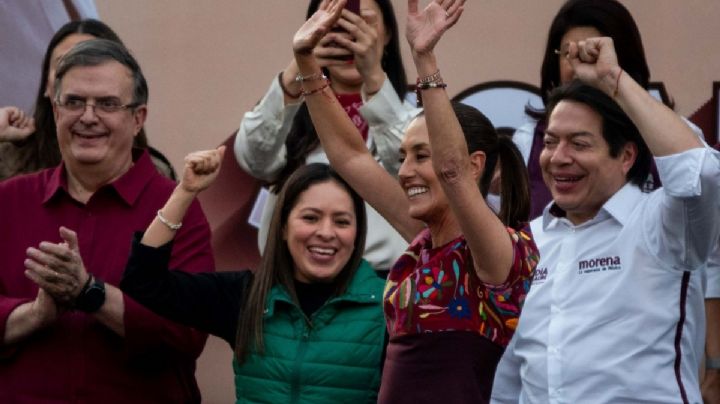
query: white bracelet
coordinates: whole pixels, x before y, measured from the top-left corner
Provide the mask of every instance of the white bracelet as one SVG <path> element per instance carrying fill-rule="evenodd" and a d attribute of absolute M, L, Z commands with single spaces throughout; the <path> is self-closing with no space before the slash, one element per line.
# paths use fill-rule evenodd
<path fill-rule="evenodd" d="M 161 210 L 157 210 L 157 216 L 159 220 L 171 230 L 176 231 L 182 227 L 182 222 L 175 224 L 177 223 L 172 223 L 169 221 L 162 215 Z"/>

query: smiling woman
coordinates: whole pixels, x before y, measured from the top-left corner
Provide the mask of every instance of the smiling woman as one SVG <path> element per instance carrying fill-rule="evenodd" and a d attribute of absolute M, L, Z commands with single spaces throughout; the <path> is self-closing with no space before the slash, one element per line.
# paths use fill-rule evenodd
<path fill-rule="evenodd" d="M 384 339 L 383 315 L 380 303 L 383 283 L 362 256 L 366 230 L 366 219 L 363 200 L 327 165 L 317 163 L 304 166 L 291 175 L 278 195 L 278 206 L 271 221 L 267 247 L 257 271 L 223 272 L 197 276 L 167 269 L 171 241 L 190 201 L 214 180 L 224 153 L 224 146 L 217 150 L 195 153 L 188 156 L 182 181 L 140 240 L 136 239 L 121 287 L 125 292 L 159 314 L 223 338 L 235 349 L 234 369 L 237 400 L 245 402 L 310 402 L 314 403 L 375 402 L 379 385 Z"/>
<path fill-rule="evenodd" d="M 329 86 L 322 79 L 302 82 L 305 100 L 315 128 L 331 163 L 353 188 L 412 244 L 391 268 L 383 296 L 389 340 L 378 403 L 416 403 L 437 396 L 454 403 L 488 402 L 495 368 L 505 347 L 512 336 L 537 259 L 537 252 L 530 236 L 524 229 L 529 207 L 527 179 L 519 151 L 499 137 L 488 119 L 473 107 L 450 103 L 432 49 L 444 32 L 458 21 L 465 1 L 433 1 L 423 10 L 418 10 L 418 1 L 409 0 L 407 34 L 419 74 L 418 85 L 425 107 L 425 113 L 411 122 L 400 145 L 399 183 L 372 156 Z M 342 13 L 343 0 L 323 0 L 317 12 L 296 32 L 293 45 L 300 77 L 317 77 L 322 64 L 313 52 L 324 32 L 332 28 Z M 496 166 L 501 166 L 502 176 L 501 185 L 502 205 L 498 216 L 491 210 L 485 201 Z M 410 390 L 404 386 L 419 386 Z"/>
<path fill-rule="evenodd" d="M 310 186 L 299 198 L 289 215 L 283 238 L 287 241 L 288 248 L 294 260 L 295 278 L 304 283 L 322 282 L 327 284 L 336 278 L 353 251 L 357 230 L 353 202 L 346 190 L 336 182 L 325 182 Z"/>

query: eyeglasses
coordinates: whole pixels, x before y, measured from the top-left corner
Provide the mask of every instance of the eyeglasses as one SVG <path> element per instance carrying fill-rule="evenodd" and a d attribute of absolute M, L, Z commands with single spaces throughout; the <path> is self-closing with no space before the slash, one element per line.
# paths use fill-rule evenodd
<path fill-rule="evenodd" d="M 55 104 L 67 113 L 72 114 L 79 114 L 84 113 L 87 107 L 91 107 L 96 115 L 101 116 L 109 116 L 123 110 L 137 108 L 141 103 L 120 104 L 116 99 L 101 99 L 92 104 L 83 99 L 75 98 L 70 98 L 64 101 L 56 100 Z"/>

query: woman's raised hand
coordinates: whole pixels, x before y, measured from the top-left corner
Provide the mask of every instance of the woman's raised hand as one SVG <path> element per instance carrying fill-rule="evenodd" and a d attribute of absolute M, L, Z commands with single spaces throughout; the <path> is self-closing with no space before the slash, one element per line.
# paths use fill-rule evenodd
<path fill-rule="evenodd" d="M 408 0 L 408 13 L 406 31 L 406 37 L 414 55 L 432 52 L 435 46 L 444 33 L 458 21 L 464 9 L 463 6 L 466 0 L 433 0 L 424 9 L 420 11 L 418 6 L 419 0 Z"/>
<path fill-rule="evenodd" d="M 22 110 L 16 107 L 2 107 L 0 110 L 0 141 L 14 141 L 24 139 L 35 131 L 34 119 L 30 116 L 26 115 Z"/>
<path fill-rule="evenodd" d="M 340 17 L 347 0 L 323 0 L 320 4 L 317 10 L 300 28 L 293 37 L 293 49 L 296 54 L 312 54 L 313 50 L 323 37 L 336 23 Z"/>
<path fill-rule="evenodd" d="M 212 150 L 199 151 L 191 153 L 185 157 L 184 173 L 180 184 L 184 190 L 193 193 L 198 193 L 208 187 L 218 175 L 226 147 L 224 145 Z"/>

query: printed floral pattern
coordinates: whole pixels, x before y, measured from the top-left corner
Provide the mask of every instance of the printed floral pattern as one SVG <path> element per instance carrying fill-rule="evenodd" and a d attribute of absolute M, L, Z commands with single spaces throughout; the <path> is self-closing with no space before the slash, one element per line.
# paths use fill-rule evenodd
<path fill-rule="evenodd" d="M 539 258 L 537 250 L 527 227 L 519 232 L 508 227 L 515 253 L 515 260 L 507 281 L 502 285 L 496 286 L 483 284 L 475 274 L 469 249 L 463 236 L 433 249 L 428 229 L 421 232 L 391 270 L 384 292 L 386 318 L 390 336 L 420 333 L 451 331 L 473 331 L 503 346 L 507 345 L 516 327 L 521 308 L 530 286 L 534 270 Z"/>

